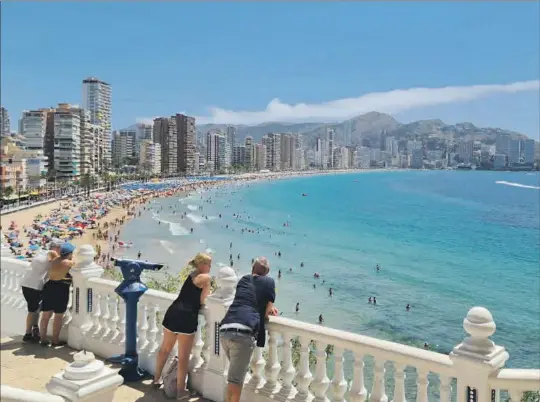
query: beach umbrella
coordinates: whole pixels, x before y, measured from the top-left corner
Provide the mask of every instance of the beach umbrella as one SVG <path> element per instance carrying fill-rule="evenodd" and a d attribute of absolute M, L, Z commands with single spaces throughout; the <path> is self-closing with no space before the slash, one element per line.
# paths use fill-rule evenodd
<path fill-rule="evenodd" d="M 29 246 L 29 250 L 34 251 L 39 249 L 40 248 L 39 245 L 35 244 L 33 244 Z"/>

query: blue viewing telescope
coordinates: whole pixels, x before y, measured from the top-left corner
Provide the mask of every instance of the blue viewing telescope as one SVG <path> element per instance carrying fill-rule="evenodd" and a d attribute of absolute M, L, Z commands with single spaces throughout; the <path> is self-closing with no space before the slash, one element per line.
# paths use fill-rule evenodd
<path fill-rule="evenodd" d="M 116 355 L 106 360 L 110 362 L 123 365 L 119 373 L 124 377 L 125 382 L 141 380 L 151 375 L 138 366 L 137 339 L 137 307 L 139 299 L 149 288 L 142 282 L 140 277 L 143 270 L 158 271 L 165 265 L 130 259 L 116 259 L 112 258 L 114 265 L 120 267 L 124 279 L 114 291 L 124 300 L 126 305 L 125 344 L 125 353 L 121 355 Z"/>

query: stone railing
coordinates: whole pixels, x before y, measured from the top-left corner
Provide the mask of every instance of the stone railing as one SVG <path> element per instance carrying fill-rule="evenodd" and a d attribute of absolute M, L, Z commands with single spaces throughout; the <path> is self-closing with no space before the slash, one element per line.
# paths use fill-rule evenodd
<path fill-rule="evenodd" d="M 256 347 L 251 363 L 251 369 L 246 379 L 242 400 L 248 402 L 292 401 L 343 402 L 429 401 L 464 402 L 520 401 L 526 391 L 540 392 L 540 370 L 504 369 L 509 355 L 502 346 L 496 345 L 488 338 L 495 332 L 496 326 L 489 311 L 481 307 L 473 307 L 462 324 L 468 336 L 447 355 L 361 335 L 280 317 L 271 317 L 268 327 L 268 338 L 265 350 Z M 77 265 L 72 269 L 73 281 L 72 303 L 64 325 L 63 335 L 71 347 L 90 351 L 103 358 L 123 352 L 125 340 L 125 306 L 114 290 L 119 283 L 101 278 L 104 270 L 93 262 L 95 253 L 91 246 L 81 246 L 76 256 Z M 218 290 L 208 297 L 206 307 L 203 311 L 190 362 L 190 385 L 205 397 L 216 402 L 222 402 L 228 364 L 220 349 L 219 338 L 219 323 L 233 299 L 238 278 L 230 267 L 222 267 L 217 277 Z M 165 311 L 177 295 L 150 290 L 140 299 L 138 320 L 138 345 L 140 366 L 154 373 L 155 358 L 163 336 L 161 320 Z M 1 274 L 2 329 L 21 334 L 24 329 L 25 304 L 20 289 L 20 281 L 29 264 L 2 256 Z"/>

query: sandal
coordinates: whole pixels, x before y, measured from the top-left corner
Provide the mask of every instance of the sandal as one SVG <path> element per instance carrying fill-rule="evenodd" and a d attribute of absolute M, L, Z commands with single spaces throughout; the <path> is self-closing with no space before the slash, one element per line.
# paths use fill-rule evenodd
<path fill-rule="evenodd" d="M 67 342 L 63 341 L 60 341 L 56 343 L 52 343 L 51 346 L 54 347 L 59 347 L 67 345 Z"/>
<path fill-rule="evenodd" d="M 158 382 L 154 382 L 154 380 L 152 383 L 152 387 L 156 389 L 158 389 L 163 385 L 163 381 Z"/>
<path fill-rule="evenodd" d="M 41 346 L 46 347 L 50 345 L 50 341 L 48 340 L 41 340 L 40 343 Z"/>

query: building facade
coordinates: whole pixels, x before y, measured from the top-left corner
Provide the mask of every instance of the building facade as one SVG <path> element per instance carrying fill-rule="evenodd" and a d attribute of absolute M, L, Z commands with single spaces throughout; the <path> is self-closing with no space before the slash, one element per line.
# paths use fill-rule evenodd
<path fill-rule="evenodd" d="M 11 134 L 10 119 L 8 111 L 4 107 L 0 107 L 0 137 L 12 135 Z"/>
<path fill-rule="evenodd" d="M 81 122 L 80 113 L 66 105 L 59 105 L 54 114 L 54 167 L 57 179 L 67 181 L 78 180 L 80 176 L 80 149 L 81 143 L 80 132 Z"/>
<path fill-rule="evenodd" d="M 161 171 L 161 147 L 159 143 L 155 143 L 151 140 L 147 139 L 143 139 L 140 144 L 139 159 L 139 166 L 142 171 L 146 173 L 153 174 L 159 174 Z"/>
<path fill-rule="evenodd" d="M 189 175 L 195 171 L 196 159 L 195 161 L 196 145 L 196 135 L 195 118 L 181 114 L 177 114 L 174 116 L 177 132 L 177 167 L 176 172 Z"/>

